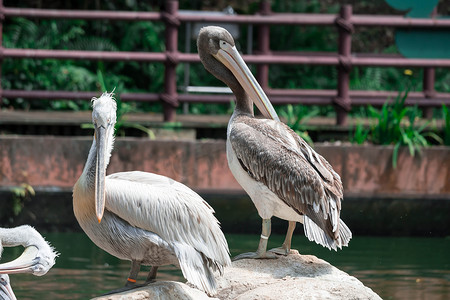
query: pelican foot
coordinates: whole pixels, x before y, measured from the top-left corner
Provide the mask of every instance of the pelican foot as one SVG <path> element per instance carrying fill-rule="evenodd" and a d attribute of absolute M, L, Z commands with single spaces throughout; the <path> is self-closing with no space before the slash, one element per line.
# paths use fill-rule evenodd
<path fill-rule="evenodd" d="M 238 255 L 231 259 L 234 261 L 242 259 L 276 259 L 277 257 L 275 254 L 267 252 L 260 253 L 256 252 L 246 252 L 248 253 L 243 253 Z"/>
<path fill-rule="evenodd" d="M 268 251 L 269 252 L 279 255 L 287 256 L 288 255 L 291 253 L 291 250 L 283 247 L 276 247 L 278 248 L 274 248 Z"/>

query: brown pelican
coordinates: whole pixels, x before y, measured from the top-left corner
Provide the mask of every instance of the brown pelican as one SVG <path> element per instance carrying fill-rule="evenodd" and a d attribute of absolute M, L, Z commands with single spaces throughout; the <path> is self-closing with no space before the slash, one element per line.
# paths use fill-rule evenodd
<path fill-rule="evenodd" d="M 0 258 L 3 251 L 3 247 L 8 247 L 23 246 L 25 249 L 21 256 L 11 262 L 0 264 L 0 299 L 16 299 L 14 294 L 9 284 L 9 278 L 7 274 L 26 273 L 30 273 L 37 276 L 45 275 L 52 267 L 55 263 L 55 258 L 59 255 L 54 250 L 36 230 L 32 226 L 24 225 L 13 228 L 0 228 Z"/>
<path fill-rule="evenodd" d="M 222 274 L 223 268 L 231 263 L 227 242 L 214 215 L 214 210 L 196 193 L 184 185 L 169 178 L 155 174 L 137 171 L 116 173 L 105 177 L 106 169 L 114 143 L 114 127 L 116 120 L 116 103 L 111 94 L 105 93 L 99 98 L 93 98 L 93 109 L 92 116 L 95 129 L 95 134 L 85 167 L 73 190 L 73 203 L 75 216 L 83 230 L 97 246 L 114 256 L 131 262 L 131 270 L 124 289 L 132 288 L 135 284 L 141 264 L 152 266 L 147 279 L 147 283 L 155 278 L 158 266 L 172 264 L 180 267 L 185 278 L 194 285 L 210 294 L 214 294 L 217 286 L 212 272 L 218 270 Z"/>
<path fill-rule="evenodd" d="M 325 159 L 314 151 L 310 146 L 285 124 L 280 122 L 276 113 L 264 92 L 249 70 L 236 48 L 231 34 L 223 28 L 212 26 L 201 29 L 197 41 L 199 55 L 205 69 L 229 86 L 236 98 L 236 106 L 228 124 L 226 145 L 228 164 L 235 178 L 249 195 L 255 205 L 262 220 L 262 233 L 257 251 L 240 255 L 235 259 L 246 258 L 271 258 L 276 256 L 267 251 L 267 242 L 271 232 L 271 217 L 275 216 L 290 221 L 285 240 L 282 246 L 270 251 L 286 255 L 290 252 L 292 235 L 297 221 L 303 223 L 305 234 L 308 238 L 325 247 L 335 250 L 347 245 L 352 236 L 350 231 L 340 218 L 341 202 L 343 195 L 343 189 L 340 177 Z M 253 103 L 255 103 L 263 115 L 270 119 L 258 119 L 254 117 Z"/>

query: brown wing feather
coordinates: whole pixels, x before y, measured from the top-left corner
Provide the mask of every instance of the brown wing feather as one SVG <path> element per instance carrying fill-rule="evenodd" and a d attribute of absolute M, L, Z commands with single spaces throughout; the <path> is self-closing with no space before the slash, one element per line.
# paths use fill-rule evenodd
<path fill-rule="evenodd" d="M 309 147 L 297 134 L 284 124 L 276 121 L 256 119 L 246 116 L 237 116 L 233 122 L 230 134 L 230 142 L 241 164 L 251 177 L 263 183 L 283 201 L 299 213 L 306 215 L 329 235 L 334 238 L 338 233 L 340 203 L 342 196 L 342 184 L 339 177 L 326 160 Z M 334 199 L 338 214 L 331 217 L 330 198 Z"/>

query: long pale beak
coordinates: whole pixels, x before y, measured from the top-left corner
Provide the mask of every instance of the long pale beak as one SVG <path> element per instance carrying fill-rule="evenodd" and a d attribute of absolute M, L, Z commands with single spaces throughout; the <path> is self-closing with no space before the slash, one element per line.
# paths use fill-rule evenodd
<path fill-rule="evenodd" d="M 277 114 L 271 103 L 262 88 L 257 81 L 240 55 L 235 46 L 232 46 L 226 42 L 220 41 L 221 49 L 214 56 L 228 68 L 234 75 L 254 103 L 265 117 L 280 121 Z"/>
<path fill-rule="evenodd" d="M 6 263 L 0 264 L 0 274 L 7 274 L 28 273 L 34 273 L 36 266 L 40 264 L 40 259 L 41 258 L 37 257 L 39 250 L 34 246 L 30 246 L 25 248 L 24 252 L 16 259 L 10 262 Z"/>
<path fill-rule="evenodd" d="M 101 126 L 96 128 L 97 157 L 96 165 L 95 188 L 95 206 L 96 214 L 99 224 L 103 216 L 105 205 L 105 187 L 106 165 L 106 150 L 107 142 L 106 144 L 107 131 L 105 127 Z"/>
<path fill-rule="evenodd" d="M 3 296 L 0 292 L 0 299 L 4 299 L 2 298 L 5 297 L 7 298 L 4 300 L 17 300 L 17 299 L 11 287 L 9 282 L 8 277 L 4 278 L 1 279 L 4 279 L 0 281 L 0 289 L 3 293 Z"/>

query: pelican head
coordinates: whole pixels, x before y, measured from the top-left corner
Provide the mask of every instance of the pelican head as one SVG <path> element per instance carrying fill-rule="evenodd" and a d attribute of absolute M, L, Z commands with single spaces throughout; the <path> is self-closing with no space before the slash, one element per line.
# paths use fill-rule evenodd
<path fill-rule="evenodd" d="M 100 98 L 92 98 L 93 108 L 92 117 L 95 130 L 96 156 L 95 187 L 95 206 L 98 222 L 100 222 L 103 216 L 105 205 L 105 184 L 106 168 L 109 162 L 111 152 L 114 140 L 114 128 L 116 121 L 116 112 L 117 106 L 112 93 L 104 92 Z"/>
<path fill-rule="evenodd" d="M 201 60 L 204 66 L 207 70 L 229 86 L 237 96 L 239 94 L 238 90 L 240 86 L 265 117 L 277 120 L 279 119 L 272 105 L 261 87 L 243 60 L 236 48 L 234 40 L 230 33 L 226 29 L 215 26 L 208 26 L 200 30 L 197 42 L 198 52 Z"/>
<path fill-rule="evenodd" d="M 9 236 L 3 236 L 4 242 L 7 246 L 12 246 L 23 245 L 25 248 L 24 252 L 17 258 L 10 262 L 0 264 L 0 274 L 30 273 L 36 276 L 43 276 L 52 268 L 55 263 L 55 258 L 59 255 L 47 241 L 32 227 L 27 225 L 23 225 L 12 229 L 8 229 L 12 234 Z M 0 243 L 0 253 L 2 248 Z"/>
<path fill-rule="evenodd" d="M 0 277 L 0 299 L 5 300 L 16 300 L 15 294 L 14 293 L 10 285 L 10 283 L 9 276 L 6 274 L 1 274 Z"/>

